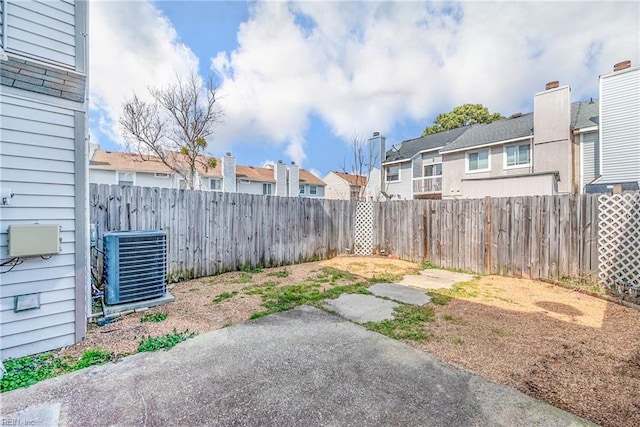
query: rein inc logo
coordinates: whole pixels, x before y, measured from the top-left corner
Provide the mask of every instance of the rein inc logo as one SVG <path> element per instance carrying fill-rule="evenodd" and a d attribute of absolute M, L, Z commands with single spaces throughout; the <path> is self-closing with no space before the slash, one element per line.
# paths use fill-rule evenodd
<path fill-rule="evenodd" d="M 0 420 L 0 426 L 9 426 L 16 427 L 21 426 L 19 427 L 26 426 L 35 426 L 39 424 L 34 420 L 25 419 L 21 418 L 3 418 L 1 419 Z"/>

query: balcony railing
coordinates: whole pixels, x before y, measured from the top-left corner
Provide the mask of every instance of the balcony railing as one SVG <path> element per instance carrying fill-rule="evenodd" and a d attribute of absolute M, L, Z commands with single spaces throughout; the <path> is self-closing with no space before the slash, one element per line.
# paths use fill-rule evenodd
<path fill-rule="evenodd" d="M 429 177 L 413 178 L 413 194 L 436 193 L 442 193 L 442 176 L 436 176 L 434 177 Z"/>

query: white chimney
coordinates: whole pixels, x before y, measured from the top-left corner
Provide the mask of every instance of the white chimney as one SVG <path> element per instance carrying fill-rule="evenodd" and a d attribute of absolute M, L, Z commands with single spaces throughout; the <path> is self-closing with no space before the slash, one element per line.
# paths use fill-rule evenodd
<path fill-rule="evenodd" d="M 287 196 L 287 170 L 286 165 L 281 161 L 283 160 L 278 160 L 274 167 L 274 178 L 276 182 L 275 185 L 275 191 L 274 195 L 279 196 Z"/>
<path fill-rule="evenodd" d="M 370 157 L 375 158 L 375 161 L 371 167 L 376 168 L 380 171 L 379 178 L 379 182 L 375 183 L 377 187 L 379 184 L 378 191 L 384 189 L 384 173 L 382 173 L 382 164 L 385 160 L 386 154 L 386 140 L 384 136 L 381 136 L 379 132 L 373 132 L 373 136 L 368 140 L 370 153 L 371 153 Z M 372 188 L 372 183 L 368 182 L 367 187 Z M 377 152 L 377 156 L 374 154 Z"/>
<path fill-rule="evenodd" d="M 289 178 L 288 182 L 289 190 L 289 197 L 299 197 L 299 167 L 292 161 L 289 167 Z"/>
<path fill-rule="evenodd" d="M 236 192 L 236 163 L 235 158 L 228 151 L 222 159 L 223 188 L 223 192 L 234 193 Z"/>

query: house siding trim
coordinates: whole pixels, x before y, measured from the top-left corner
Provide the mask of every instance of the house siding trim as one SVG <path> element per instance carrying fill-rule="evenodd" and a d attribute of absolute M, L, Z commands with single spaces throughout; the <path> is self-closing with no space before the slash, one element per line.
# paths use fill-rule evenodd
<path fill-rule="evenodd" d="M 89 284 L 89 248 L 88 237 L 89 232 L 88 213 L 88 194 L 89 190 L 88 181 L 88 156 L 87 149 L 88 145 L 85 137 L 86 121 L 86 113 L 75 111 L 74 115 L 75 163 L 75 218 L 76 222 L 75 235 L 75 341 L 79 342 L 86 337 L 87 323 L 87 316 L 90 311 L 90 301 L 87 291 Z"/>
<path fill-rule="evenodd" d="M 470 151 L 478 151 L 483 148 L 490 147 L 498 145 L 507 144 L 528 140 L 532 140 L 534 136 L 524 136 L 526 137 L 512 138 L 514 139 L 505 140 L 478 145 L 456 149 L 450 150 L 443 150 L 439 151 L 443 154 L 445 153 L 447 154 Z"/>

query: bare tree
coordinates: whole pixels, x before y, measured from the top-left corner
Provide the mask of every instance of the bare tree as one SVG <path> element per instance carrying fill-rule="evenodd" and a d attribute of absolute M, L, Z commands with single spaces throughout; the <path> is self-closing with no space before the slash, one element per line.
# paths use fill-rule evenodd
<path fill-rule="evenodd" d="M 164 164 L 183 178 L 188 189 L 194 189 L 198 168 L 206 169 L 216 166 L 216 158 L 207 158 L 205 151 L 208 144 L 206 139 L 213 135 L 216 126 L 222 122 L 223 115 L 216 98 L 216 90 L 211 77 L 204 83 L 196 72 L 192 72 L 185 80 L 177 75 L 177 83 L 163 88 L 148 88 L 153 101 L 149 102 L 142 100 L 134 93 L 132 98 L 125 101 L 119 121 L 121 133 L 129 145 L 135 148 L 143 160 L 148 160 L 152 156 L 157 157 Z"/>
<path fill-rule="evenodd" d="M 356 178 L 356 185 L 360 186 L 360 191 L 359 198 L 363 197 L 367 184 L 370 178 L 371 172 L 380 159 L 380 153 L 378 147 L 374 147 L 369 140 L 360 135 L 354 130 L 350 141 L 351 151 L 351 164 L 350 171 L 347 170 L 346 162 L 343 162 L 342 168 L 345 173 L 355 174 Z"/>

